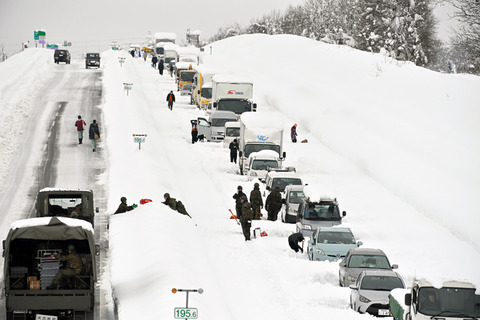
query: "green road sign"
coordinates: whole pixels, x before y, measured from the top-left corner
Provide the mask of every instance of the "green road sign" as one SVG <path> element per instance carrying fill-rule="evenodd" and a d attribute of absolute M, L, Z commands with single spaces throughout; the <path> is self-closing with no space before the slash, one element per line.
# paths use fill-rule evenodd
<path fill-rule="evenodd" d="M 177 319 L 197 319 L 198 317 L 198 309 L 196 308 L 185 308 L 177 307 L 175 308 L 174 309 L 174 318 Z"/>

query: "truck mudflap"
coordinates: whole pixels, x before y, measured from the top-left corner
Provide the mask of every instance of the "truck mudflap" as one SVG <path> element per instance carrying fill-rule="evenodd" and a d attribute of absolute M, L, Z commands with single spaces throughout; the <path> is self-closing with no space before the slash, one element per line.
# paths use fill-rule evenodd
<path fill-rule="evenodd" d="M 22 310 L 26 309 L 33 310 L 93 310 L 94 299 L 91 290 L 40 290 L 37 292 L 31 292 L 34 290 L 11 290 L 6 298 L 7 311 Z"/>

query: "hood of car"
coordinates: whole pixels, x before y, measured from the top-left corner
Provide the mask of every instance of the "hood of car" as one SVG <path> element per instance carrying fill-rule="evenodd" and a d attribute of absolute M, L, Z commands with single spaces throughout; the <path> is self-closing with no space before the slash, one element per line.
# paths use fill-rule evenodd
<path fill-rule="evenodd" d="M 369 290 L 367 290 L 359 289 L 359 294 L 364 297 L 368 298 L 370 300 L 374 303 L 389 304 L 389 301 L 388 296 L 390 292 L 390 291 Z"/>
<path fill-rule="evenodd" d="M 321 243 L 317 243 L 315 247 L 321 249 L 325 252 L 325 254 L 329 256 L 344 257 L 351 248 L 353 248 L 357 247 L 357 244 L 339 244 Z"/>

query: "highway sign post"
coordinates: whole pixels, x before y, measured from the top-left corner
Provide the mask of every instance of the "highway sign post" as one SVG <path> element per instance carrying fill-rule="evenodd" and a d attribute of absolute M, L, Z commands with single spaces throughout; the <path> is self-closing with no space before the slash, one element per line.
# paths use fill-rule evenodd
<path fill-rule="evenodd" d="M 125 62 L 125 57 L 118 57 L 118 61 L 119 61 L 121 67 L 122 67 L 124 62 Z"/>
<path fill-rule="evenodd" d="M 129 95 L 129 91 L 132 89 L 133 83 L 123 83 L 124 87 L 124 89 L 127 93 L 127 97 Z"/>
<path fill-rule="evenodd" d="M 141 143 L 145 143 L 147 135 L 148 134 L 133 134 L 134 139 L 134 143 L 138 143 L 139 145 L 139 151 L 141 148 Z"/>
<path fill-rule="evenodd" d="M 202 288 L 196 289 L 179 289 L 173 288 L 171 293 L 181 292 L 185 292 L 186 294 L 186 306 L 185 308 L 181 307 L 178 307 L 174 308 L 174 318 L 177 319 L 198 319 L 198 309 L 196 308 L 190 308 L 188 307 L 188 303 L 189 293 L 192 292 L 197 292 L 200 294 L 204 293 Z"/>

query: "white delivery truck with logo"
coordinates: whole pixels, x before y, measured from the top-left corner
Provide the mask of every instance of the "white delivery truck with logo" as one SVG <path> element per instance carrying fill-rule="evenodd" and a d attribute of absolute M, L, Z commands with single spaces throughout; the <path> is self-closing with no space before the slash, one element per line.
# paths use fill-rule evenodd
<path fill-rule="evenodd" d="M 212 110 L 232 111 L 239 115 L 245 112 L 252 111 L 256 111 L 256 104 L 252 102 L 253 96 L 253 82 L 248 78 L 243 76 L 232 74 L 217 74 L 212 77 Z"/>
<path fill-rule="evenodd" d="M 280 161 L 279 166 L 282 166 L 282 162 L 286 156 L 286 152 L 283 151 L 283 133 L 284 127 L 283 120 L 273 113 L 265 112 L 260 113 L 252 112 L 246 112 L 241 115 L 240 120 L 239 154 L 239 161 L 240 175 L 246 173 L 246 169 L 247 161 L 251 153 L 263 150 L 272 150 L 278 153 L 279 161 Z"/>
<path fill-rule="evenodd" d="M 228 111 L 215 111 L 210 114 L 208 119 L 201 117 L 197 117 L 197 124 L 198 134 L 201 135 L 208 141 L 220 142 L 224 140 L 225 134 L 225 124 L 228 122 L 237 121 L 238 119 L 235 113 Z"/>

